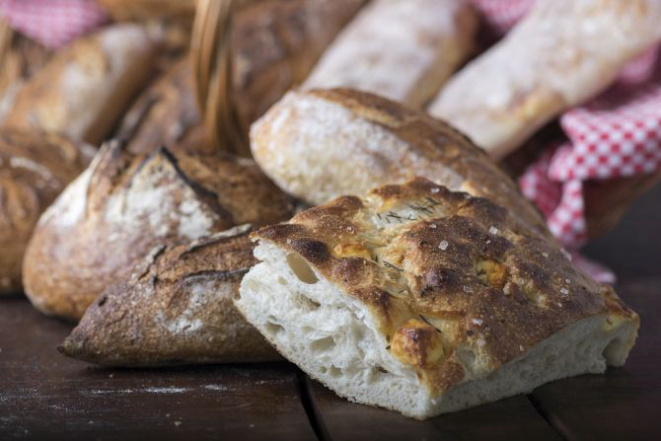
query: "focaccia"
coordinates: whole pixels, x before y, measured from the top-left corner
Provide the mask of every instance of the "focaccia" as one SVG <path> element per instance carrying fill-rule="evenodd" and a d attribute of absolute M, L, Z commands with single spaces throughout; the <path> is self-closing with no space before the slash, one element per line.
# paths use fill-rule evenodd
<path fill-rule="evenodd" d="M 388 185 L 372 191 L 363 198 L 347 196 L 300 213 L 287 223 L 265 227 L 253 236 L 259 243 L 254 253 L 260 262 L 244 277 L 236 304 L 245 317 L 287 358 L 340 395 L 357 402 L 385 407 L 415 418 L 425 418 L 527 392 L 544 383 L 572 375 L 604 372 L 607 365 L 622 366 L 635 341 L 640 318 L 622 303 L 610 286 L 598 284 L 573 266 L 566 253 L 552 240 L 524 225 L 514 213 L 485 199 L 450 190 L 420 178 L 403 185 Z"/>
<path fill-rule="evenodd" d="M 246 322 L 233 305 L 233 298 L 238 295 L 238 288 L 243 275 L 254 265 L 253 246 L 248 237 L 250 227 L 241 226 L 198 239 L 186 244 L 175 246 L 157 245 L 136 268 L 129 279 L 108 287 L 88 309 L 79 324 L 59 349 L 65 355 L 92 363 L 109 366 L 139 366 L 148 367 L 183 364 L 266 361 L 279 358 L 278 354 L 254 328 Z"/>
<path fill-rule="evenodd" d="M 437 93 L 443 83 L 468 56 L 473 48 L 473 39 L 477 20 L 468 3 L 461 0 L 374 0 L 352 20 L 326 51 L 308 79 L 302 85 L 303 89 L 346 87 L 378 94 L 387 98 L 413 106 L 422 106 Z"/>
<path fill-rule="evenodd" d="M 347 194 L 362 194 L 377 186 L 394 183 L 403 183 L 417 176 L 424 177 L 454 190 L 465 191 L 477 196 L 489 197 L 499 204 L 514 211 L 529 224 L 537 226 L 540 231 L 545 231 L 545 224 L 537 210 L 521 195 L 517 186 L 487 155 L 464 135 L 445 123 L 430 117 L 422 111 L 417 111 L 378 96 L 349 89 L 331 89 L 289 93 L 251 127 L 251 148 L 255 159 L 268 176 L 285 191 L 311 204 L 325 203 L 336 197 Z"/>
<path fill-rule="evenodd" d="M 541 126 L 564 110 L 581 103 L 606 88 L 616 77 L 625 64 L 661 39 L 661 3 L 657 0 L 541 0 L 536 2 L 531 12 L 500 42 L 470 63 L 449 80 L 429 108 L 431 114 L 446 120 L 467 134 L 494 157 L 500 158 L 516 148 Z"/>

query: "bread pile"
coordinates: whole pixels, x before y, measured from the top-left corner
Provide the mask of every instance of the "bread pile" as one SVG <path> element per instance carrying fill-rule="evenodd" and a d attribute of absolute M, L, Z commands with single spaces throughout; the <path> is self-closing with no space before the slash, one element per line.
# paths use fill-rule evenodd
<path fill-rule="evenodd" d="M 496 156 L 519 142 L 557 111 L 604 86 L 600 83 L 568 100 L 542 75 L 533 82 L 550 104 L 526 104 L 525 111 L 507 108 L 508 122 L 478 114 L 486 109 L 466 91 L 481 81 L 483 72 L 503 83 L 516 82 L 500 64 L 524 43 L 504 42 L 451 77 L 474 51 L 477 16 L 460 0 L 371 0 L 318 0 L 245 0 L 234 18 L 234 86 L 240 99 L 235 110 L 252 125 L 249 136 L 253 160 L 218 151 L 208 141 L 196 98 L 191 58 L 175 35 L 190 32 L 196 1 L 172 2 L 101 0 L 118 22 L 81 39 L 52 55 L 37 72 L 21 76 L 23 84 L 6 102 L 12 102 L 0 131 L 0 242 L 10 252 L 0 255 L 0 294 L 21 289 L 43 313 L 79 323 L 59 349 L 67 356 L 106 366 L 164 366 L 195 363 L 266 361 L 283 356 L 339 394 L 354 401 L 388 408 L 422 419 L 525 392 L 552 380 L 623 365 L 636 339 L 639 319 L 608 286 L 598 284 L 575 267 L 549 232 L 540 213 L 521 195 L 515 183 L 483 149 L 453 126 L 424 112 L 425 106 L 464 127 Z M 593 50 L 592 41 L 585 41 L 586 75 L 563 85 L 580 88 L 600 71 L 613 72 L 652 38 L 651 26 L 642 26 L 640 38 L 613 56 Z M 535 22 L 545 18 L 564 28 L 576 24 L 590 0 L 581 0 L 565 14 L 550 6 L 540 8 L 519 31 L 536 48 Z M 526 69 L 555 64 L 554 54 L 525 53 Z M 608 28 L 614 12 L 605 6 L 598 24 Z M 623 7 L 627 20 L 648 25 L 647 19 Z M 144 24 L 155 19 L 162 27 Z"/>

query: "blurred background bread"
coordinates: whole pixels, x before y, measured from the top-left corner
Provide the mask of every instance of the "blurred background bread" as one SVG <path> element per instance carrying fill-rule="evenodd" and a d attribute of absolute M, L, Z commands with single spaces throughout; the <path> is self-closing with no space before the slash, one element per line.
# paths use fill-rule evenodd
<path fill-rule="evenodd" d="M 97 146 L 108 135 L 135 95 L 145 84 L 152 73 L 155 45 L 143 27 L 132 24 L 122 24 L 108 27 L 94 34 L 77 40 L 64 49 L 57 52 L 44 67 L 34 74 L 17 95 L 15 102 L 4 124 L 9 127 L 50 131 L 63 134 L 75 140 L 81 140 Z"/>
<path fill-rule="evenodd" d="M 345 87 L 378 94 L 387 98 L 417 107 L 423 105 L 436 94 L 444 82 L 473 51 L 477 18 L 467 2 L 460 0 L 373 0 L 345 27 L 326 51 L 302 86 L 305 89 Z"/>
<path fill-rule="evenodd" d="M 4 129 L 0 129 L 0 250 L 0 295 L 21 292 L 21 269 L 24 253 L 33 230 L 41 214 L 65 187 L 82 172 L 91 160 L 95 152 L 91 146 L 78 142 L 74 142 L 62 136 L 31 130 L 27 131 Z"/>

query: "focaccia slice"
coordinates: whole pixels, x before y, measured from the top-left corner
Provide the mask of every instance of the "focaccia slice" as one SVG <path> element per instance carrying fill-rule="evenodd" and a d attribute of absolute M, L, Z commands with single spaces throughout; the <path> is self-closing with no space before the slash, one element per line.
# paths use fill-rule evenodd
<path fill-rule="evenodd" d="M 610 286 L 600 285 L 575 268 L 557 243 L 523 225 L 516 215 L 486 199 L 448 190 L 422 178 L 403 185 L 390 185 L 371 191 L 364 199 L 348 196 L 300 213 L 289 222 L 263 228 L 254 237 L 260 242 L 254 253 L 260 262 L 244 277 L 236 303 L 241 312 L 287 358 L 340 395 L 357 402 L 385 407 L 415 418 L 425 418 L 527 392 L 544 383 L 572 375 L 604 372 L 607 365 L 622 366 L 636 338 L 640 318 L 623 304 Z"/>

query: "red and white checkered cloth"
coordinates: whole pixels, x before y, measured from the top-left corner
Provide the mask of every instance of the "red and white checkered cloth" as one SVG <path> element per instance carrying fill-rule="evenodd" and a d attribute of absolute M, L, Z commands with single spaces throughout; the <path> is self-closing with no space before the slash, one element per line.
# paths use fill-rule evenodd
<path fill-rule="evenodd" d="M 529 166 L 519 180 L 522 192 L 537 205 L 546 217 L 549 228 L 562 244 L 570 250 L 575 257 L 575 262 L 599 281 L 612 283 L 616 279 L 612 272 L 578 255 L 576 251 L 587 239 L 586 222 L 584 212 L 583 181 L 590 179 L 605 179 L 653 172 L 661 169 L 661 64 L 658 47 L 654 47 L 624 68 L 615 84 L 608 90 L 589 102 L 566 112 L 560 117 L 561 126 L 567 137 L 565 143 L 551 145 L 537 161 Z M 480 11 L 491 30 L 502 35 L 527 13 L 536 0 L 471 0 L 472 4 Z"/>
<path fill-rule="evenodd" d="M 0 13 L 11 25 L 15 29 L 38 42 L 48 48 L 55 49 L 66 44 L 80 35 L 90 31 L 107 21 L 108 17 L 102 9 L 92 0 L 0 0 Z"/>

